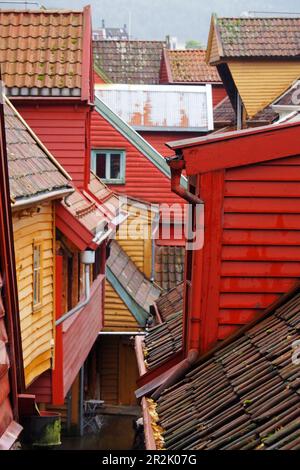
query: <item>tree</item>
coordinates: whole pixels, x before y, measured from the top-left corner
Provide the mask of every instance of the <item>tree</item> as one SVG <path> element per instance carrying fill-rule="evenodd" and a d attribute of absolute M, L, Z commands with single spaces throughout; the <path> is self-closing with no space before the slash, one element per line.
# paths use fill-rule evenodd
<path fill-rule="evenodd" d="M 188 40 L 185 45 L 185 48 L 188 49 L 203 49 L 203 46 L 201 42 L 197 40 Z"/>

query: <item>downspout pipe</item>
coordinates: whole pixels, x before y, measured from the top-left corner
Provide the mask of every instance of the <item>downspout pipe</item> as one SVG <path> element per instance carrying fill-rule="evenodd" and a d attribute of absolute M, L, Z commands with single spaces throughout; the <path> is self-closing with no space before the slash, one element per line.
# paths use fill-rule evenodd
<path fill-rule="evenodd" d="M 184 376 L 185 373 L 189 371 L 190 368 L 194 365 L 197 360 L 199 356 L 199 352 L 195 349 L 191 349 L 188 353 L 187 357 L 177 365 L 175 369 L 162 385 L 150 396 L 155 402 L 165 389 L 170 387 L 176 383 L 180 378 Z"/>
<path fill-rule="evenodd" d="M 181 186 L 180 182 L 182 171 L 185 167 L 185 163 L 181 155 L 175 155 L 177 156 L 170 157 L 166 159 L 167 162 L 170 167 L 171 175 L 171 190 L 179 196 L 188 202 L 194 205 L 201 204 L 205 204 L 202 200 L 193 194 L 182 186 Z"/>
<path fill-rule="evenodd" d="M 93 251 L 87 250 L 81 253 L 81 261 L 85 266 L 85 298 L 82 302 L 78 303 L 76 307 L 67 312 L 57 320 L 56 319 L 55 325 L 58 326 L 83 308 L 89 303 L 90 299 L 90 265 L 95 263 L 95 252 Z"/>

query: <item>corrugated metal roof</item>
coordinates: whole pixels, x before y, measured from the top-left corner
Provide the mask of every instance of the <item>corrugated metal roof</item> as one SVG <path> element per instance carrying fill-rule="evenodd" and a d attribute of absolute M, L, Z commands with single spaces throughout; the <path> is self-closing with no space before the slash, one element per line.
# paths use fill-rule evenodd
<path fill-rule="evenodd" d="M 2 78 L 5 83 L 10 95 L 55 96 L 80 96 L 81 92 L 83 49 L 84 17 L 83 11 L 52 10 L 41 10 L 36 11 L 6 10 L 0 10 L 0 61 L 2 72 Z"/>
<path fill-rule="evenodd" d="M 155 85 L 129 85 L 97 84 L 95 88 L 97 97 L 101 100 L 128 124 L 137 130 L 164 130 L 193 131 L 206 132 L 213 129 L 212 93 L 211 89 L 211 85 L 187 86 Z"/>
<path fill-rule="evenodd" d="M 39 142 L 34 133 L 27 127 L 19 114 L 7 99 L 4 107 L 7 148 L 10 190 L 11 197 L 15 199 L 30 197 L 52 191 L 69 187 L 69 181 L 67 178 L 55 163 L 54 157 L 51 158 L 42 147 Z"/>

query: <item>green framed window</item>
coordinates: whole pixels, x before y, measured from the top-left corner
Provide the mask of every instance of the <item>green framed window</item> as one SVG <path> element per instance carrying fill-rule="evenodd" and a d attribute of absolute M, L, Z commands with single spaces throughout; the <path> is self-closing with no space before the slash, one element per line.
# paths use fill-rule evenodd
<path fill-rule="evenodd" d="M 106 183 L 111 184 L 125 184 L 125 151 L 113 149 L 109 150 L 105 149 L 93 149 L 91 157 L 91 168 L 94 173 L 102 180 Z"/>

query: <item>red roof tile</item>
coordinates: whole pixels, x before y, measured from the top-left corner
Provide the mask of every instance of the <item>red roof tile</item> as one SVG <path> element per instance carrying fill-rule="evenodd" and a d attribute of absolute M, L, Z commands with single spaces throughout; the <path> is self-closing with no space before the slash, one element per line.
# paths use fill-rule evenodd
<path fill-rule="evenodd" d="M 83 67 L 84 33 L 86 28 L 84 11 L 50 10 L 24 11 L 14 10 L 0 10 L 0 62 L 2 70 L 2 77 L 10 93 L 14 95 L 28 95 L 80 96 L 82 87 Z"/>
<path fill-rule="evenodd" d="M 299 58 L 300 52 L 300 18 L 267 18 L 243 18 L 216 18 L 215 22 L 222 49 L 220 56 L 224 58 L 239 57 L 266 57 L 271 58 L 282 57 Z"/>
<path fill-rule="evenodd" d="M 170 315 L 174 314 L 174 312 L 177 312 L 183 309 L 183 301 L 184 283 L 182 282 L 172 289 L 160 296 L 158 300 L 155 302 L 158 310 L 161 317 L 164 321 L 168 319 Z"/>
<path fill-rule="evenodd" d="M 212 66 L 206 64 L 206 50 L 165 50 L 166 59 L 169 63 L 172 82 L 175 83 L 206 83 L 213 82 L 222 83 L 216 67 Z"/>

